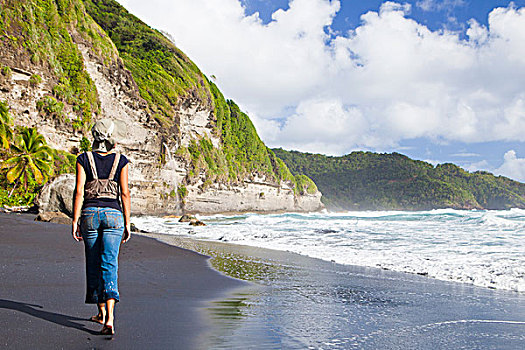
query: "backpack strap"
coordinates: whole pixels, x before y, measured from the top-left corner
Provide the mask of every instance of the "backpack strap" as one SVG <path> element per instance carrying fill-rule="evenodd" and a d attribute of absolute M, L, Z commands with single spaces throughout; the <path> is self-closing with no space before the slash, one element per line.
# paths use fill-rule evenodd
<path fill-rule="evenodd" d="M 96 167 L 94 159 L 93 154 L 92 152 L 86 152 L 89 162 L 89 163 L 91 167 L 92 174 L 94 179 L 98 179 L 98 176 Z"/>
<path fill-rule="evenodd" d="M 113 180 L 115 176 L 118 166 L 120 158 L 120 154 L 118 153 L 116 153 L 112 168 L 108 179 Z"/>

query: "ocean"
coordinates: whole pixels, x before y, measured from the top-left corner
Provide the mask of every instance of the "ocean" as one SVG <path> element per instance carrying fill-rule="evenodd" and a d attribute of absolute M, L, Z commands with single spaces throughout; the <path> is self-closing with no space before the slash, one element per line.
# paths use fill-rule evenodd
<path fill-rule="evenodd" d="M 373 211 L 334 213 L 329 212 L 307 213 L 218 215 L 197 217 L 208 226 L 196 227 L 180 222 L 175 218 L 163 218 L 147 216 L 136 217 L 132 220 L 138 228 L 146 231 L 193 238 L 200 240 L 219 241 L 291 252 L 339 264 L 368 267 L 420 275 L 436 279 L 516 292 L 525 292 L 525 210 L 515 209 L 500 211 L 470 211 L 447 209 L 411 212 L 393 211 Z"/>

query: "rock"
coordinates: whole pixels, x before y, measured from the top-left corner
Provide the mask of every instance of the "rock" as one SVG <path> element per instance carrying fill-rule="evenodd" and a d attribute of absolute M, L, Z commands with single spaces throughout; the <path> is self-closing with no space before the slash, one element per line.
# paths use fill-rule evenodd
<path fill-rule="evenodd" d="M 61 212 L 41 212 L 35 219 L 35 221 L 51 222 L 53 223 L 71 225 L 72 223 L 72 219 L 68 216 L 65 214 Z"/>
<path fill-rule="evenodd" d="M 72 215 L 73 197 L 75 186 L 75 175 L 71 174 L 63 174 L 44 186 L 36 201 L 40 213 L 53 212 L 61 212 L 71 217 Z"/>
<path fill-rule="evenodd" d="M 189 225 L 196 226 L 206 226 L 206 224 L 201 221 L 197 219 L 192 219 L 189 223 Z"/>
<path fill-rule="evenodd" d="M 186 214 L 182 216 L 179 220 L 179 222 L 191 222 L 192 220 L 196 220 L 196 218 L 192 216 Z"/>
<path fill-rule="evenodd" d="M 10 212 L 17 213 L 37 213 L 37 211 L 35 208 L 35 206 L 30 207 L 28 206 L 15 206 L 11 207 L 8 206 L 0 208 L 0 211 L 6 213 L 12 213 Z"/>
<path fill-rule="evenodd" d="M 181 218 L 181 216 L 179 215 L 166 215 L 161 218 L 166 219 L 177 218 Z"/>
<path fill-rule="evenodd" d="M 134 223 L 131 223 L 131 231 L 134 232 L 145 233 L 149 233 L 149 232 L 144 230 L 138 229 Z"/>
<path fill-rule="evenodd" d="M 228 186 L 214 182 L 203 191 L 199 191 L 199 184 L 191 185 L 186 185 L 188 193 L 184 199 L 185 201 L 184 209 L 188 212 L 203 214 L 234 212 L 311 212 L 321 210 L 323 207 L 321 201 L 321 193 L 318 192 L 312 195 L 308 194 L 297 196 L 294 193 L 293 188 L 283 181 L 278 185 L 258 179 Z M 263 197 L 260 193 L 264 193 Z"/>

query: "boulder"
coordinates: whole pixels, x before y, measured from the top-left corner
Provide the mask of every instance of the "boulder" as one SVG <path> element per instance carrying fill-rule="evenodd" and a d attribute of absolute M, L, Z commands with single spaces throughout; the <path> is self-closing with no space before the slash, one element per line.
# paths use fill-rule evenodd
<path fill-rule="evenodd" d="M 75 186 L 75 175 L 71 174 L 64 174 L 59 176 L 44 186 L 39 195 L 36 201 L 36 203 L 39 209 L 39 213 L 56 212 L 61 212 L 72 218 L 73 204 L 73 198 Z"/>
<path fill-rule="evenodd" d="M 191 222 L 192 220 L 196 220 L 196 218 L 192 216 L 186 214 L 182 216 L 179 220 L 179 222 Z"/>
<path fill-rule="evenodd" d="M 138 229 L 134 223 L 131 223 L 130 225 L 131 227 L 131 231 L 133 232 L 144 233 L 148 233 L 150 232 L 140 229 Z"/>
<path fill-rule="evenodd" d="M 71 225 L 72 223 L 72 219 L 68 216 L 65 214 L 61 212 L 41 212 L 35 219 L 35 221 L 39 221 L 50 222 L 60 224 L 64 224 Z"/>
<path fill-rule="evenodd" d="M 206 224 L 201 221 L 197 219 L 192 219 L 191 221 L 190 219 L 189 225 L 196 226 L 206 226 Z"/>

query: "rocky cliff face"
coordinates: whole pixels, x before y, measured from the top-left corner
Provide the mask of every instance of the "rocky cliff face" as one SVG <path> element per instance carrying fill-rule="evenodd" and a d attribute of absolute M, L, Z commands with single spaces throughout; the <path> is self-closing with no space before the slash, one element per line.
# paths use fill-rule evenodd
<path fill-rule="evenodd" d="M 216 148 L 221 147 L 221 139 L 214 130 L 217 121 L 212 106 L 189 94 L 180 99 L 174 108 L 173 125 L 168 128 L 159 124 L 150 114 L 146 101 L 142 99 L 137 85 L 132 75 L 125 67 L 116 50 L 103 56 L 77 30 L 75 26 L 69 25 L 67 30 L 81 55 L 83 67 L 96 88 L 100 110 L 92 119 L 107 117 L 124 121 L 128 128 L 127 137 L 119 142 L 118 149 L 130 159 L 130 180 L 134 213 L 149 214 L 180 213 L 184 212 L 211 213 L 249 211 L 313 211 L 321 208 L 320 193 L 300 195 L 287 182 L 254 175 L 237 182 L 217 181 L 204 185 L 206 174 L 193 174 L 193 181 L 187 181 L 189 169 L 188 160 L 176 154 L 181 147 L 186 147 L 194 140 L 205 138 Z M 79 118 L 66 102 L 62 117 L 43 112 L 37 106 L 37 101 L 46 96 L 52 96 L 57 82 L 56 74 L 44 63 L 32 63 L 30 52 L 12 49 L 13 45 L 6 45 L 3 41 L 0 62 L 1 67 L 9 67 L 10 74 L 0 75 L 0 100 L 7 102 L 16 125 L 36 127 L 54 148 L 75 152 L 83 135 L 90 136 L 86 129 L 73 127 L 73 121 Z M 42 79 L 38 82 L 31 81 L 36 74 Z"/>

